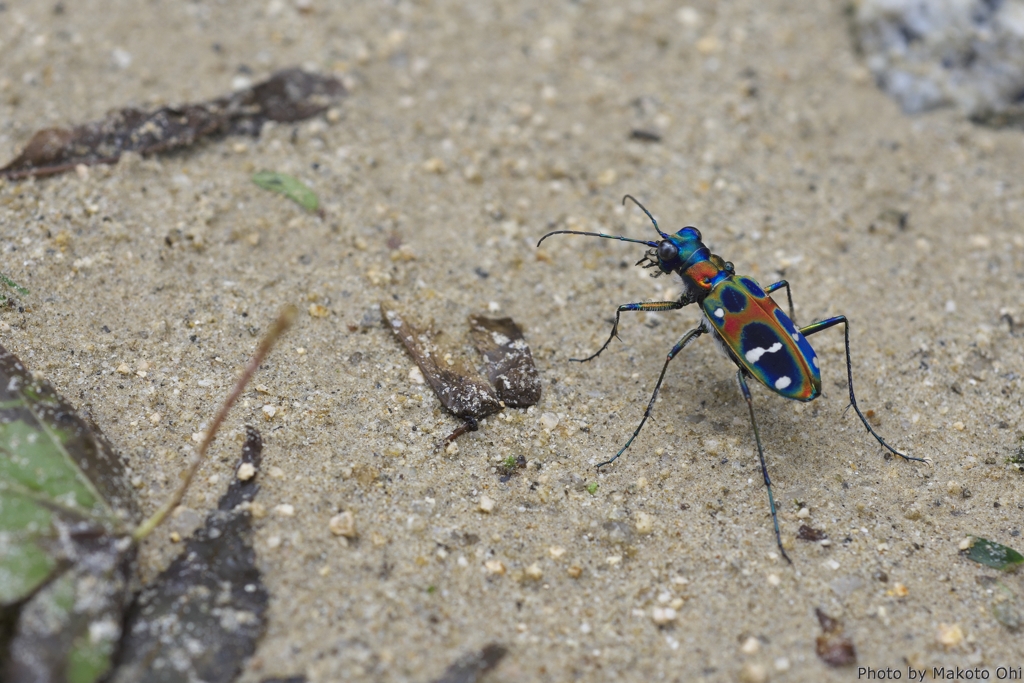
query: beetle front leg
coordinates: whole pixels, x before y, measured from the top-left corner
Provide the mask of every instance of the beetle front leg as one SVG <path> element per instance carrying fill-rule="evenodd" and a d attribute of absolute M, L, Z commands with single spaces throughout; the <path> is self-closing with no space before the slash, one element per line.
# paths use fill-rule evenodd
<path fill-rule="evenodd" d="M 617 310 L 615 319 L 610 336 L 598 351 L 585 359 L 570 358 L 570 361 L 579 362 L 586 362 L 595 358 L 603 352 L 609 345 L 612 339 L 617 338 L 617 332 L 621 313 L 625 311 L 655 311 L 678 310 L 692 302 L 682 298 L 676 301 L 645 302 L 631 303 L 620 305 Z"/>

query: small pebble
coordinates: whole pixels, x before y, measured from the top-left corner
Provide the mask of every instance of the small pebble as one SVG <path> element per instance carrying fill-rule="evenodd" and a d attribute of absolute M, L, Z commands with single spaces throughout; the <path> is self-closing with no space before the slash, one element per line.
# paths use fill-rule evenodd
<path fill-rule="evenodd" d="M 647 535 L 653 533 L 654 529 L 654 517 L 648 513 L 640 511 L 636 513 L 635 527 L 637 532 L 642 535 Z"/>
<path fill-rule="evenodd" d="M 506 574 L 506 569 L 503 563 L 499 560 L 487 560 L 484 565 L 487 572 L 491 574 L 502 575 Z"/>
<path fill-rule="evenodd" d="M 358 536 L 355 520 L 354 513 L 350 511 L 345 511 L 332 517 L 329 521 L 329 530 L 336 536 L 342 536 L 348 538 L 354 538 Z"/>
<path fill-rule="evenodd" d="M 484 513 L 491 513 L 495 508 L 496 504 L 494 500 L 484 494 L 480 499 L 478 506 L 479 510 Z"/>
<path fill-rule="evenodd" d="M 444 173 L 446 169 L 444 162 L 440 158 L 434 157 L 425 161 L 422 167 L 425 172 L 439 174 Z"/>
<path fill-rule="evenodd" d="M 525 576 L 530 579 L 536 581 L 540 581 L 543 577 L 543 572 L 541 568 L 538 563 L 534 563 L 525 569 Z"/>
<path fill-rule="evenodd" d="M 162 420 L 162 415 L 157 412 L 150 415 L 148 419 L 153 425 L 157 425 Z"/>
<path fill-rule="evenodd" d="M 936 637 L 937 642 L 943 646 L 948 650 L 958 646 L 964 639 L 964 634 L 961 628 L 958 624 L 951 624 L 940 623 L 938 633 Z"/>
<path fill-rule="evenodd" d="M 548 431 L 555 429 L 560 421 L 559 417 L 554 413 L 546 412 L 541 415 L 540 420 L 541 426 Z"/>
<path fill-rule="evenodd" d="M 276 466 L 272 466 L 268 471 L 269 476 L 276 479 L 281 479 L 285 477 L 285 473 L 280 467 Z"/>
<path fill-rule="evenodd" d="M 549 549 L 549 553 L 552 558 L 557 560 L 563 556 L 566 552 L 565 548 L 557 546 L 551 546 Z"/>
<path fill-rule="evenodd" d="M 171 532 L 170 536 L 170 540 L 174 543 L 177 543 L 181 541 L 181 537 L 179 533 L 175 531 L 176 532 Z"/>
<path fill-rule="evenodd" d="M 797 512 L 797 517 L 801 519 L 806 519 L 810 517 L 810 513 L 809 508 L 803 507 Z"/>
<path fill-rule="evenodd" d="M 666 608 L 660 607 L 656 607 L 652 609 L 652 619 L 655 624 L 659 626 L 665 625 L 675 621 L 678 615 L 676 610 L 670 607 Z"/>
<path fill-rule="evenodd" d="M 740 649 L 743 654 L 750 655 L 757 654 L 760 650 L 761 645 L 759 640 L 755 637 L 751 636 L 745 640 Z"/>
<path fill-rule="evenodd" d="M 289 504 L 280 504 L 274 507 L 274 513 L 284 517 L 293 517 L 295 513 L 295 509 L 293 505 Z"/>
<path fill-rule="evenodd" d="M 120 374 L 126 375 L 131 374 L 131 370 L 129 366 L 125 363 L 121 363 L 118 367 L 116 371 Z"/>
<path fill-rule="evenodd" d="M 278 536 L 271 536 L 267 538 L 267 547 L 271 549 L 275 549 L 281 545 L 281 538 Z"/>
<path fill-rule="evenodd" d="M 308 308 L 309 316 L 317 318 L 324 318 L 328 316 L 330 312 L 325 306 L 315 303 L 311 303 Z"/>
<path fill-rule="evenodd" d="M 974 539 L 972 536 L 968 536 L 960 541 L 959 546 L 959 550 L 964 551 L 968 550 L 973 547 L 974 543 Z"/>
<path fill-rule="evenodd" d="M 567 573 L 570 578 L 577 579 L 582 575 L 582 568 L 577 565 L 572 565 L 567 569 Z"/>
<path fill-rule="evenodd" d="M 766 683 L 768 679 L 767 669 L 762 665 L 748 662 L 743 665 L 739 675 L 739 680 L 743 683 Z"/>
<path fill-rule="evenodd" d="M 896 597 L 900 598 L 905 597 L 909 594 L 908 588 L 903 584 L 897 581 L 890 590 L 886 592 L 886 595 L 890 597 Z"/>
<path fill-rule="evenodd" d="M 789 659 L 786 657 L 780 657 L 775 659 L 774 664 L 774 668 L 779 672 L 784 672 L 789 670 L 791 665 Z"/>
<path fill-rule="evenodd" d="M 615 556 L 610 556 L 606 558 L 606 563 L 610 566 L 614 566 L 620 564 L 622 560 L 622 555 L 617 555 Z"/>
<path fill-rule="evenodd" d="M 249 463 L 242 463 L 239 467 L 236 473 L 237 478 L 241 481 L 248 481 L 256 475 L 256 470 L 253 464 Z"/>
<path fill-rule="evenodd" d="M 418 366 L 415 366 L 409 370 L 408 377 L 409 381 L 414 384 L 421 385 L 425 384 L 425 379 L 422 372 Z"/>
<path fill-rule="evenodd" d="M 277 408 L 273 405 L 267 404 L 262 407 L 262 411 L 267 419 L 273 418 L 277 412 Z"/>
<path fill-rule="evenodd" d="M 779 576 L 773 573 L 768 575 L 767 580 L 771 586 L 776 587 L 781 584 L 781 580 Z"/>

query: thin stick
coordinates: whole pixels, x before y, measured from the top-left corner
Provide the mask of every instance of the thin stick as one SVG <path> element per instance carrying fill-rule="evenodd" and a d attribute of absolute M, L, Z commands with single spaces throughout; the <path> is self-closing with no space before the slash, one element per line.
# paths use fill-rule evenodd
<path fill-rule="evenodd" d="M 262 340 L 227 398 L 224 402 L 207 431 L 196 456 L 191 464 L 178 488 L 169 500 L 150 517 L 141 524 L 132 534 L 133 540 L 137 542 L 143 539 L 164 521 L 167 515 L 180 504 L 191 482 L 204 461 L 208 449 L 228 413 L 281 334 L 293 323 L 298 311 L 293 305 L 285 307 Z"/>

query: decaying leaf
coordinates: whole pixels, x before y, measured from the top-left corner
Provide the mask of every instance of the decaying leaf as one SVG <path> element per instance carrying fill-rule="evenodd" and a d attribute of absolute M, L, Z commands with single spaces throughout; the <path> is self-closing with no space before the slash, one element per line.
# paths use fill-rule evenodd
<path fill-rule="evenodd" d="M 816 654 L 827 664 L 834 667 L 853 665 L 856 661 L 856 651 L 852 640 L 844 635 L 842 623 L 837 619 L 830 617 L 819 608 L 815 608 L 815 613 L 823 631 L 823 635 L 816 637 Z"/>
<path fill-rule="evenodd" d="M 295 317 L 294 306 L 276 320 L 213 421 L 195 459 L 172 498 L 142 524 L 135 525 L 138 514 L 123 462 L 99 433 L 85 423 L 48 383 L 29 373 L 15 356 L 0 346 L 0 680 L 39 683 L 92 683 L 107 679 L 122 636 L 122 624 L 131 599 L 136 543 L 152 530 L 181 499 L 226 414 L 275 341 Z M 226 647 L 241 653 L 253 645 L 236 644 L 235 636 L 225 636 Z M 240 633 L 223 611 L 224 632 Z M 244 554 L 231 558 L 244 575 Z M 251 603 L 242 602 L 242 609 L 257 613 Z M 208 525 L 209 535 L 227 532 Z M 235 621 L 254 621 L 238 613 Z M 239 503 L 228 495 L 225 505 Z M 187 639 L 187 630 L 177 635 Z"/>
<path fill-rule="evenodd" d="M 438 397 L 444 407 L 458 417 L 477 420 L 500 411 L 501 405 L 495 392 L 478 373 L 469 361 L 460 354 L 444 332 L 435 330 L 432 325 L 421 327 L 405 314 L 399 312 L 386 303 L 381 303 L 381 311 L 384 321 L 405 347 Z"/>
<path fill-rule="evenodd" d="M 529 348 L 518 325 L 510 318 L 493 319 L 478 315 L 470 315 L 469 320 L 471 336 L 478 352 L 484 357 L 488 378 L 496 390 L 498 397 L 508 407 L 528 407 L 537 403 L 541 395 L 541 382 Z"/>
<path fill-rule="evenodd" d="M 50 384 L 31 375 L 15 356 L 0 346 L 0 622 L 8 624 L 7 640 L 0 643 L 1 679 L 12 681 L 97 681 L 110 667 L 110 658 L 120 638 L 124 612 L 129 598 L 130 565 L 136 548 L 129 535 L 138 513 L 122 462 L 102 436 L 92 430 L 54 390 Z"/>
<path fill-rule="evenodd" d="M 433 683 L 476 683 L 482 675 L 495 667 L 507 653 L 507 649 L 500 644 L 490 643 L 480 650 L 471 652 L 461 657 L 448 667 L 442 675 Z"/>
<path fill-rule="evenodd" d="M 971 560 L 990 567 L 1004 571 L 1013 571 L 1024 562 L 1024 556 L 1012 548 L 1003 545 L 980 537 L 972 537 L 970 547 L 962 552 Z"/>
<path fill-rule="evenodd" d="M 319 200 L 316 194 L 300 180 L 292 176 L 282 173 L 267 171 L 257 173 L 252 176 L 252 181 L 261 188 L 282 194 L 295 202 L 308 211 L 316 213 L 319 209 Z"/>
<path fill-rule="evenodd" d="M 116 163 L 122 154 L 130 151 L 148 155 L 190 146 L 203 137 L 216 134 L 241 134 L 258 135 L 265 121 L 291 122 L 306 119 L 323 111 L 346 91 L 337 79 L 294 69 L 282 70 L 259 84 L 207 102 L 164 107 L 151 111 L 127 108 L 111 113 L 104 119 L 67 129 L 53 128 L 39 131 L 33 136 L 20 155 L 0 170 L 0 176 L 11 179 L 52 175 L 68 171 L 80 164 L 90 165 Z"/>
<path fill-rule="evenodd" d="M 252 654 L 265 626 L 268 593 L 261 580 L 251 542 L 252 530 L 248 506 L 259 490 L 255 475 L 244 481 L 235 477 L 215 510 L 207 517 L 205 526 L 188 541 L 184 550 L 156 580 L 142 591 L 129 610 L 116 672 L 111 680 L 115 683 L 142 681 L 161 683 L 187 683 L 191 681 L 230 681 L 238 674 L 245 659 Z M 259 432 L 248 426 L 246 440 L 237 469 L 247 463 L 258 469 L 261 460 L 262 442 Z"/>

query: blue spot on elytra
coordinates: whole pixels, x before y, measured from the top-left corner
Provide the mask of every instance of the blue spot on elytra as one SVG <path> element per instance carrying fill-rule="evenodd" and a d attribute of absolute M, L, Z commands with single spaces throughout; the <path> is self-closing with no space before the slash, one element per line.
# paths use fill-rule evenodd
<path fill-rule="evenodd" d="M 766 296 L 765 292 L 760 287 L 756 282 L 749 278 L 745 277 L 739 279 L 741 284 L 749 290 L 755 297 L 762 298 Z"/>
<path fill-rule="evenodd" d="M 746 306 L 746 298 L 742 293 L 727 285 L 723 290 L 721 296 L 721 300 L 726 309 L 732 313 L 740 313 Z"/>
<path fill-rule="evenodd" d="M 789 393 L 776 389 L 780 393 L 787 394 L 800 389 L 802 375 L 796 360 L 791 356 L 790 348 L 770 325 L 759 322 L 750 322 L 743 329 L 740 340 L 741 350 L 744 356 L 750 351 L 757 348 L 768 349 L 777 343 L 783 347 L 776 352 L 763 354 L 754 365 L 754 369 L 766 386 L 775 388 L 778 380 L 783 377 L 788 377 L 793 383 Z"/>

